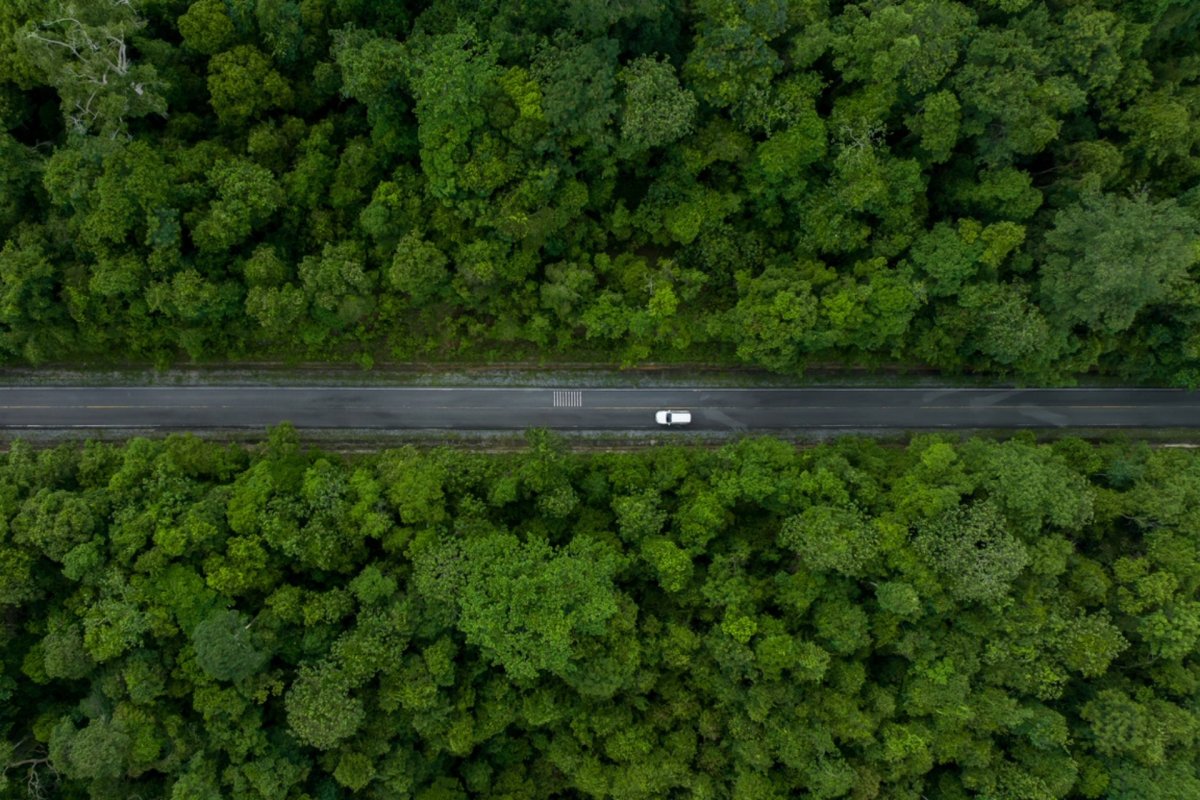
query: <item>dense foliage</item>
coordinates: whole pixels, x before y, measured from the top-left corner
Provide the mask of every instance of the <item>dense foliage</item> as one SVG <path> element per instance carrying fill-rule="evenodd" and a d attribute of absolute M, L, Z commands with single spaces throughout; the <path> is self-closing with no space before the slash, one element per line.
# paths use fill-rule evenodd
<path fill-rule="evenodd" d="M 1046 380 L 1096 368 L 1139 380 L 1200 382 L 1200 82 L 1200 3 L 1183 0 L 547 0 L 4 0 L 0 13 L 0 359 L 31 362 L 103 354 L 154 360 L 275 354 L 403 358 L 461 352 L 602 353 L 629 363 L 650 357 L 726 357 L 789 372 L 815 360 L 922 362 L 951 372 L 970 368 Z"/>
<path fill-rule="evenodd" d="M 507 456 L 399 449 L 351 461 L 300 449 L 289 429 L 278 429 L 260 453 L 185 438 L 35 450 L 17 443 L 0 461 L 0 796 L 104 800 L 242 800 L 622 798 L 860 798 L 1181 800 L 1200 796 L 1200 461 L 1193 452 L 1066 440 L 1053 445 L 918 437 L 903 449 L 851 438 L 803 452 L 776 440 L 746 440 L 715 451 L 671 447 L 631 454 L 569 455 L 552 439 L 533 434 L 527 451 Z"/>

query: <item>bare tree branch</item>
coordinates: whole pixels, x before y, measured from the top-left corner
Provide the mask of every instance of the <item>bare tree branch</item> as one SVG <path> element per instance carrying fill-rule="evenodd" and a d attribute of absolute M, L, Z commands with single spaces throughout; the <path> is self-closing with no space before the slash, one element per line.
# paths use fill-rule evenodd
<path fill-rule="evenodd" d="M 134 11 L 131 0 L 88 0 L 84 3 L 67 0 L 58 0 L 55 4 L 59 13 L 55 17 L 30 26 L 26 31 L 25 41 L 34 43 L 35 55 L 62 100 L 66 122 L 73 132 L 83 134 L 100 127 L 116 137 L 124 134 L 127 118 L 153 113 L 166 114 L 165 101 L 158 92 L 158 82 L 153 67 L 135 65 L 130 53 L 129 36 L 146 24 Z M 115 98 L 121 101 L 114 103 L 104 98 Z"/>
<path fill-rule="evenodd" d="M 4 765 L 0 773 L 6 775 L 11 770 L 25 769 L 25 778 L 26 796 L 32 800 L 47 800 L 52 794 L 57 785 L 60 775 L 42 745 L 38 745 L 32 748 L 29 755 Z M 22 739 L 14 747 L 14 751 L 19 750 L 26 740 Z"/>

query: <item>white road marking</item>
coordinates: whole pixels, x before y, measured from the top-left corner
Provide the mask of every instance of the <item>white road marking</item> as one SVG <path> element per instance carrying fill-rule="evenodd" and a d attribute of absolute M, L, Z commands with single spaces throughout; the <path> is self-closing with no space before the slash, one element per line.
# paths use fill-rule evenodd
<path fill-rule="evenodd" d="M 576 390 L 555 390 L 553 393 L 553 407 L 582 407 L 582 391 Z"/>

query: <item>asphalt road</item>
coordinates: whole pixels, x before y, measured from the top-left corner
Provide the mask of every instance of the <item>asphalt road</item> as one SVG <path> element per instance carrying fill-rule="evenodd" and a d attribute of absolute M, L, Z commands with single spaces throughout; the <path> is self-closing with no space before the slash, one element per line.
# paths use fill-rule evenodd
<path fill-rule="evenodd" d="M 217 387 L 0 387 L 0 428 L 162 428 L 167 429 L 260 428 L 286 421 L 303 428 L 500 430 L 539 427 L 568 430 L 655 430 L 654 412 L 659 409 L 688 409 L 693 414 L 692 430 L 725 431 L 837 428 L 868 429 L 1125 427 L 1200 428 L 1200 394 L 1178 390 L 1134 389 L 845 389 L 583 388 L 575 390 L 539 388 Z"/>

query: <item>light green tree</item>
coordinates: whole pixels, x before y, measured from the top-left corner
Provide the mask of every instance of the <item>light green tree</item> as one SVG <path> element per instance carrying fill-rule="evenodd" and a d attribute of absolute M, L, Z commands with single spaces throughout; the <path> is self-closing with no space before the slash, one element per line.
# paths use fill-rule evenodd
<path fill-rule="evenodd" d="M 604 635 L 609 621 L 618 611 L 618 596 L 612 581 L 619 562 L 607 548 L 586 537 L 576 537 L 560 550 L 537 540 L 522 543 L 513 535 L 498 533 L 469 538 L 461 547 L 458 627 L 471 643 L 476 644 L 514 680 L 532 680 L 544 672 L 565 676 L 588 638 Z M 423 560 L 437 558 L 436 549 L 417 555 L 418 571 Z M 418 580 L 418 592 L 434 589 Z"/>
<path fill-rule="evenodd" d="M 621 115 L 622 139 L 636 149 L 659 147 L 670 144 L 690 132 L 698 104 L 693 94 L 680 86 L 672 63 L 651 57 L 640 57 L 620 69 L 619 78 L 625 88 L 625 97 Z"/>
<path fill-rule="evenodd" d="M 994 602 L 1006 594 L 1012 583 L 1030 561 L 1026 547 L 1008 531 L 1003 517 L 991 503 L 978 502 L 967 506 L 961 506 L 922 526 L 913 540 L 914 550 L 937 572 L 953 596 L 965 601 Z"/>
<path fill-rule="evenodd" d="M 356 732 L 365 720 L 365 710 L 361 700 L 350 695 L 349 688 L 335 665 L 304 666 L 287 692 L 285 700 L 289 728 L 303 743 L 322 750 L 329 750 Z"/>
<path fill-rule="evenodd" d="M 195 0 L 178 20 L 178 28 L 186 48 L 208 55 L 214 55 L 226 49 L 235 39 L 235 27 L 229 15 L 227 4 L 221 0 Z"/>
<path fill-rule="evenodd" d="M 202 250 L 214 252 L 225 251 L 241 243 L 257 229 L 269 221 L 274 213 L 284 204 L 285 193 L 269 170 L 247 159 L 238 158 L 219 163 L 208 173 L 209 183 L 217 195 L 207 214 L 196 223 L 192 231 L 193 239 Z"/>
<path fill-rule="evenodd" d="M 1103 334 L 1117 334 L 1129 329 L 1141 311 L 1152 305 L 1171 301 L 1172 295 L 1188 282 L 1188 269 L 1200 259 L 1200 223 L 1172 200 L 1154 201 L 1144 194 L 1128 197 L 1108 194 L 1093 195 L 1056 213 L 1053 228 L 1045 235 L 1046 253 L 1041 269 L 1041 292 L 1045 303 L 1062 325 L 1082 325 Z"/>

